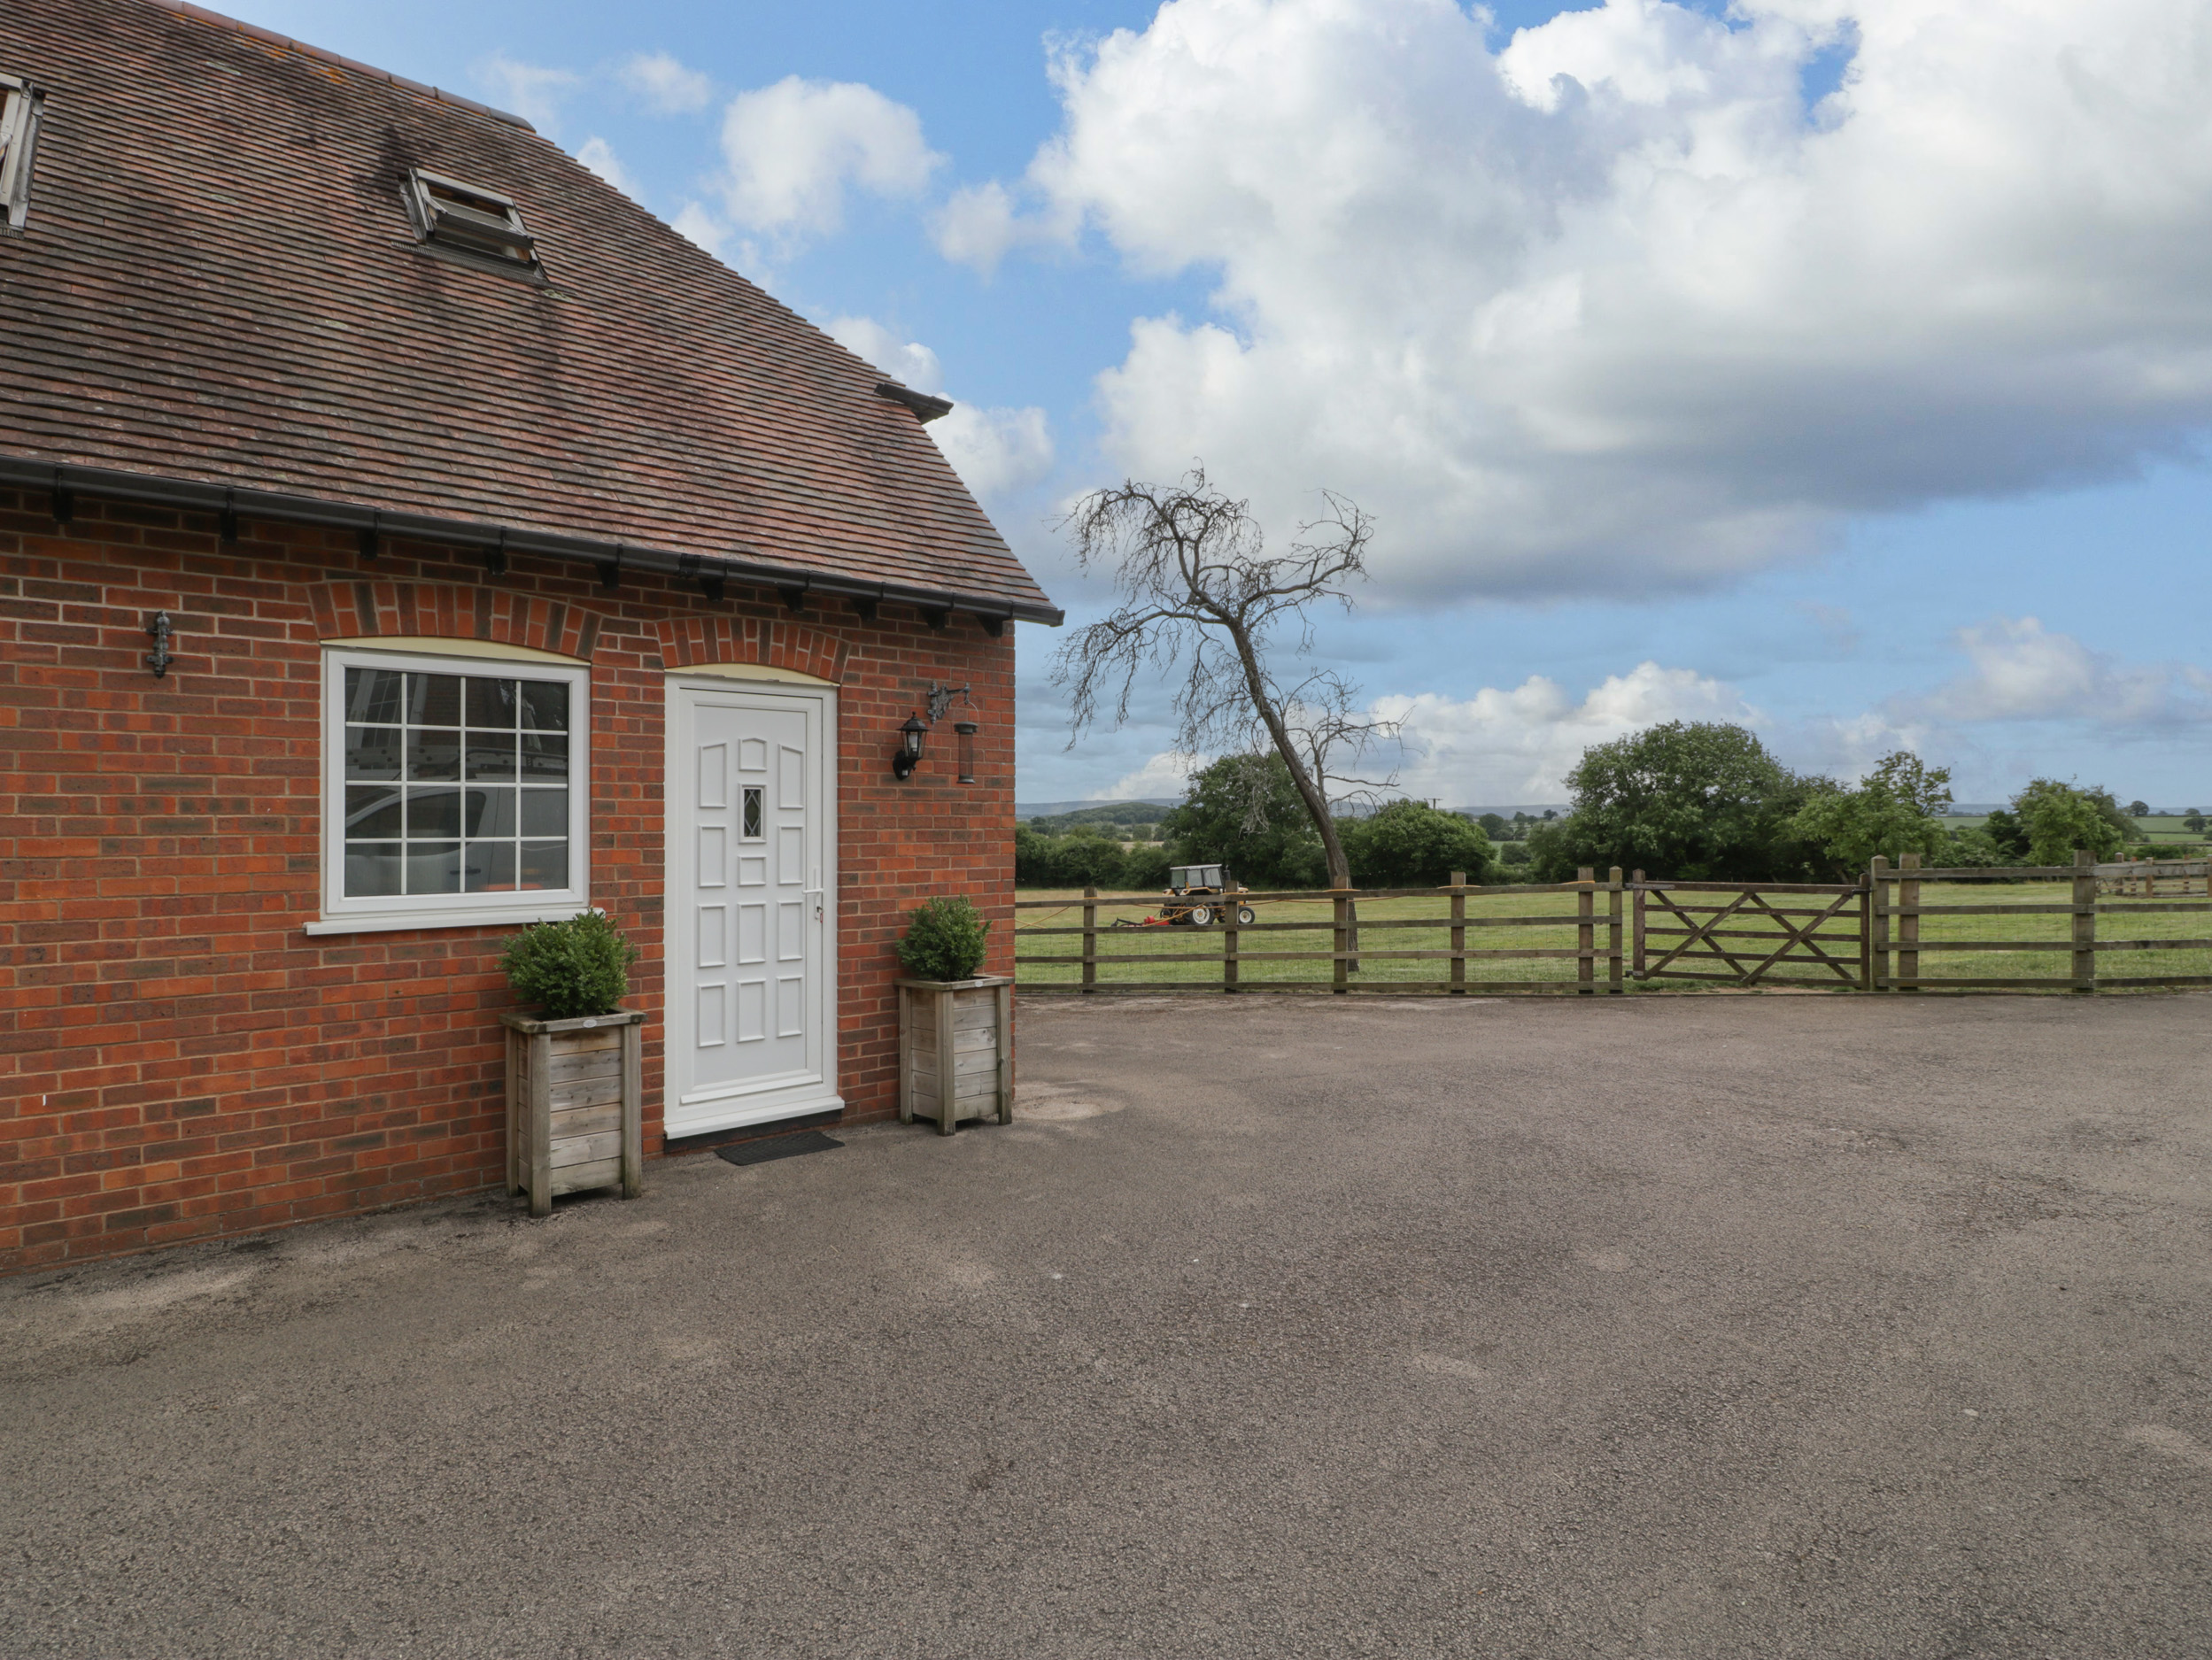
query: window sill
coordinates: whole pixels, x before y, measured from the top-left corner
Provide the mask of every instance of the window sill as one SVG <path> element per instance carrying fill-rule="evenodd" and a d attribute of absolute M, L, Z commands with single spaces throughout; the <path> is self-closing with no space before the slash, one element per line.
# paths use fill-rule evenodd
<path fill-rule="evenodd" d="M 311 937 L 370 932 L 496 927 L 514 927 L 568 919 L 587 909 L 603 915 L 597 907 L 572 903 L 549 907 L 452 910 L 407 915 L 367 915 L 322 919 L 304 924 L 303 932 Z"/>

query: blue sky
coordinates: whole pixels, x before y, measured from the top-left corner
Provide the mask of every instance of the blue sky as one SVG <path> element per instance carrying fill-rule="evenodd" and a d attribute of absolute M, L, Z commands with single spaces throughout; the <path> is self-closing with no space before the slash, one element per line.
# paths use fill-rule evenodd
<path fill-rule="evenodd" d="M 2161 806 L 2212 806 L 2203 556 L 2212 499 L 2201 441 L 2212 410 L 2212 95 L 2194 0 L 1744 0 L 1731 12 L 1629 0 L 1581 11 L 1501 3 L 1481 16 L 1442 0 L 1061 0 L 1009 4 L 336 4 L 295 0 L 234 7 L 256 24 L 516 110 L 871 360 L 963 405 L 932 430 L 1048 588 L 1080 620 L 1105 597 L 1072 575 L 1051 525 L 1059 502 L 1125 474 L 1159 477 L 1196 455 L 1283 535 L 1326 485 L 1349 492 L 1376 517 L 1375 577 L 1356 617 L 1326 624 L 1317 649 L 1407 727 L 1404 787 L 1462 806 L 1551 801 L 1580 747 L 1659 718 L 1743 719 L 1793 764 L 1849 774 L 1901 744 L 1954 769 L 1961 799 L 1998 799 L 2038 773 L 2100 783 Z M 1021 629 L 1020 794 L 1025 801 L 1173 790 L 1177 767 L 1157 701 L 1072 749 L 1047 673 L 1056 636 Z"/>

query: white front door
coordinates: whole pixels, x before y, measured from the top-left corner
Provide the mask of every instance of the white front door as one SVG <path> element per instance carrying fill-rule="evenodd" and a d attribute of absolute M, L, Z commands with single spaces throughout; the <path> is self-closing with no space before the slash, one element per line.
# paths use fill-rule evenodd
<path fill-rule="evenodd" d="M 835 1007 L 834 691 L 826 688 L 671 679 L 666 814 L 669 830 L 666 1134 L 677 1137 L 838 1108 Z"/>

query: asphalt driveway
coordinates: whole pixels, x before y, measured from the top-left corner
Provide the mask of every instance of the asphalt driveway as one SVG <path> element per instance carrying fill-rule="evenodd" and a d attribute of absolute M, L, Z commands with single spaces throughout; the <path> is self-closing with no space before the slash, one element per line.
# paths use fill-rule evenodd
<path fill-rule="evenodd" d="M 892 1125 L 848 1131 L 845 1148 L 741 1170 L 702 1155 L 654 1165 L 644 1200 L 575 1200 L 539 1224 L 485 1200 L 0 1283 L 0 1651 L 11 1656 L 2200 1656 L 2212 1641 L 2212 1120 L 2204 1085 L 2212 1000 L 1712 998 L 1560 1002 L 1272 1000 L 1031 1005 L 1021 1024 L 1022 1120 L 947 1139 Z"/>

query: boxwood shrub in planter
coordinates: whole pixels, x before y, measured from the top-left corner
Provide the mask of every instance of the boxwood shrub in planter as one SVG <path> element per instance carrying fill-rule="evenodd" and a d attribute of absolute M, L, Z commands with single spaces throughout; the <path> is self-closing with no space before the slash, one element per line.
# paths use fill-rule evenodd
<path fill-rule="evenodd" d="M 908 930 L 894 948 L 909 976 L 896 981 L 900 1021 L 900 1116 L 901 1122 L 933 1118 L 941 1134 L 952 1134 L 962 1118 L 995 1117 L 1002 1124 L 1013 1119 L 1011 979 L 976 974 L 986 954 L 989 924 L 965 898 L 932 898 L 909 915 Z"/>
<path fill-rule="evenodd" d="M 507 1192 L 528 1192 L 532 1216 L 545 1216 L 557 1194 L 620 1183 L 625 1199 L 642 1193 L 641 1077 L 642 1012 L 619 1008 L 638 951 L 604 915 L 587 911 L 568 920 L 530 926 L 513 938 L 500 961 L 515 992 L 541 1009 L 538 1017 L 507 1010 L 499 1017 L 507 1029 Z"/>

